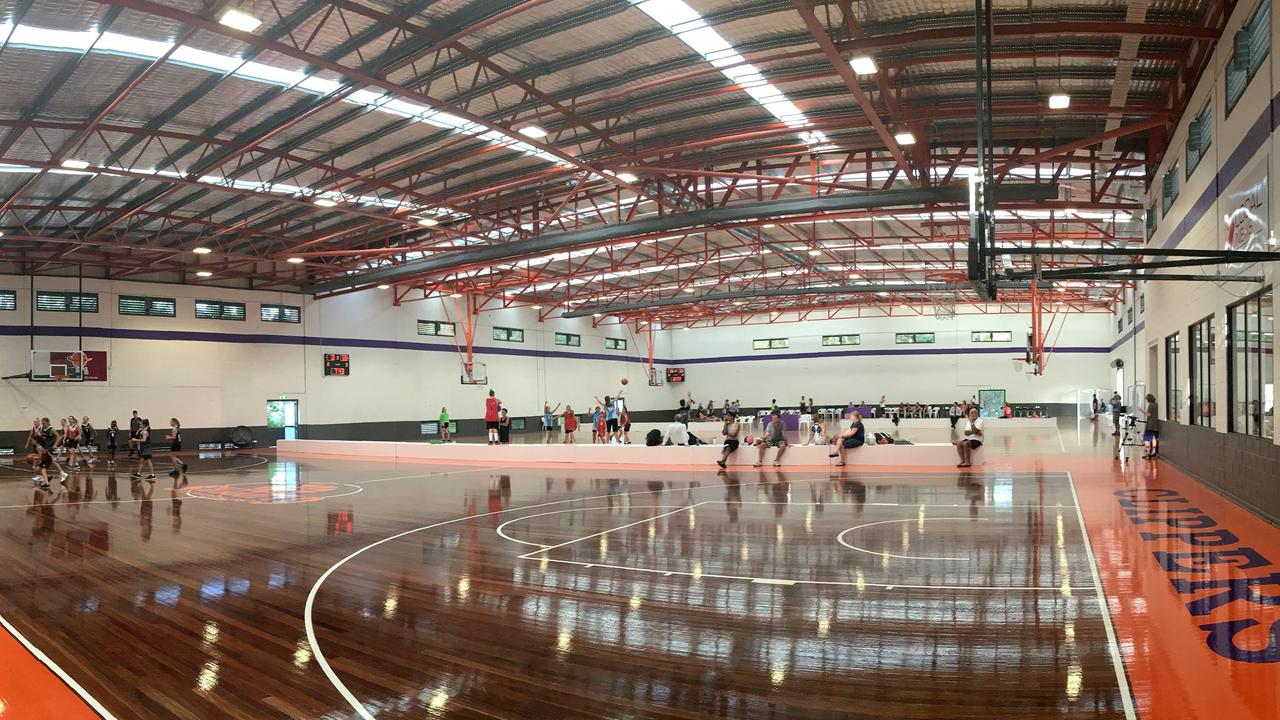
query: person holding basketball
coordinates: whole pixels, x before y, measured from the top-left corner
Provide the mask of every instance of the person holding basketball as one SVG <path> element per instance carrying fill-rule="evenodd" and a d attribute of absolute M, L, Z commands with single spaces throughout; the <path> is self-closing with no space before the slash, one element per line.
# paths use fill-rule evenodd
<path fill-rule="evenodd" d="M 605 396 L 602 402 L 597 396 L 596 401 L 604 408 L 605 432 L 603 442 L 607 444 L 616 439 L 620 444 L 622 440 L 619 421 L 619 403 L 621 399 L 622 389 L 615 397 Z M 627 382 L 624 377 L 623 384 Z"/>

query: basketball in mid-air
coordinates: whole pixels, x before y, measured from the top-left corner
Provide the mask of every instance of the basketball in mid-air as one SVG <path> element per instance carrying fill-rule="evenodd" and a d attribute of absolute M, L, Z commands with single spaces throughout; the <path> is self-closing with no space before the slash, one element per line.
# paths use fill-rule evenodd
<path fill-rule="evenodd" d="M 625 386 L 626 385 L 628 384 L 629 380 L 626 378 L 622 378 L 621 380 L 621 384 Z"/>
<path fill-rule="evenodd" d="M 26 461 L 30 464 L 34 466 L 39 463 L 40 455 L 36 453 L 31 453 L 26 455 Z"/>

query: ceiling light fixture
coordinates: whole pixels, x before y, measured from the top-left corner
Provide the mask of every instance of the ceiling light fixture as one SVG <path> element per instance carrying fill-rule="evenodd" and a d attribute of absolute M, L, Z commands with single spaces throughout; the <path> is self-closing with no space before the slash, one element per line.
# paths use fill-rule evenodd
<path fill-rule="evenodd" d="M 855 57 L 850 60 L 850 66 L 857 75 L 871 75 L 878 72 L 878 67 L 873 58 L 869 56 L 864 55 Z"/>
<path fill-rule="evenodd" d="M 292 264 L 300 264 L 304 262 L 304 258 L 294 256 L 296 257 L 290 257 L 286 259 L 286 262 Z"/>
<path fill-rule="evenodd" d="M 1070 107 L 1071 100 L 1070 95 L 1063 91 L 1059 91 L 1049 96 L 1048 101 L 1048 108 L 1057 110 L 1066 109 Z"/>
<path fill-rule="evenodd" d="M 811 249 L 807 252 L 811 256 L 817 256 L 821 254 L 821 251 L 818 249 Z"/>
<path fill-rule="evenodd" d="M 439 221 L 433 218 L 420 218 L 417 222 L 419 226 L 428 227 L 434 227 L 439 225 Z"/>
<path fill-rule="evenodd" d="M 629 172 L 620 172 L 616 174 L 617 179 L 625 183 L 634 183 L 638 180 L 638 176 Z"/>
<path fill-rule="evenodd" d="M 602 314 L 598 313 L 593 313 L 593 318 L 600 318 Z"/>
<path fill-rule="evenodd" d="M 897 143 L 901 145 L 912 145 L 916 143 L 916 139 L 913 133 L 909 131 L 902 131 L 895 134 L 894 138 Z"/>
<path fill-rule="evenodd" d="M 459 293 L 454 292 L 450 294 L 450 297 L 454 299 L 458 299 L 462 297 L 463 296 Z"/>
<path fill-rule="evenodd" d="M 533 124 L 529 124 L 519 128 L 518 131 L 520 134 L 533 139 L 539 139 L 547 136 L 548 132 L 540 126 Z"/>
<path fill-rule="evenodd" d="M 204 270 L 195 272 L 197 277 L 205 278 L 210 277 L 214 274 L 209 271 L 202 271 Z"/>
<path fill-rule="evenodd" d="M 689 287 L 683 288 L 683 292 L 692 294 L 692 293 L 696 292 L 695 288 Z"/>
<path fill-rule="evenodd" d="M 390 289 L 390 285 L 384 284 L 379 284 L 376 289 L 382 290 L 386 290 Z"/>
<path fill-rule="evenodd" d="M 541 310 L 543 306 L 541 305 L 534 305 L 530 307 L 532 308 L 530 309 L 537 310 Z"/>
<path fill-rule="evenodd" d="M 317 198 L 313 201 L 314 205 L 321 207 L 328 208 L 336 206 L 338 204 L 335 200 L 329 198 L 325 198 Z"/>
<path fill-rule="evenodd" d="M 73 159 L 67 159 L 60 162 L 61 167 L 69 169 L 82 170 L 90 167 L 90 163 L 81 160 Z"/>
<path fill-rule="evenodd" d="M 250 33 L 257 29 L 262 24 L 261 20 L 249 14 L 234 8 L 230 8 L 223 13 L 219 18 L 219 23 L 232 28 L 243 32 Z"/>
<path fill-rule="evenodd" d="M 211 253 L 213 251 L 209 248 L 204 246 L 198 246 L 191 251 L 194 253 L 200 255 L 206 255 Z"/>

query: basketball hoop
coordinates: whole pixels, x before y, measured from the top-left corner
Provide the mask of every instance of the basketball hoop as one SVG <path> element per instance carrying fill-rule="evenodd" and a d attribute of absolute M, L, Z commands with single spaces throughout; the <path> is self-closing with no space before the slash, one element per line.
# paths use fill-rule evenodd
<path fill-rule="evenodd" d="M 466 385 L 487 385 L 487 371 L 484 363 L 462 361 L 461 368 L 460 383 Z"/>
<path fill-rule="evenodd" d="M 652 387 L 660 387 L 664 384 L 656 368 L 651 368 L 648 375 L 648 384 Z"/>
<path fill-rule="evenodd" d="M 1034 376 L 1040 374 L 1038 365 L 1036 363 L 1027 361 L 1025 357 L 1012 357 L 1013 368 L 1015 372 Z"/>
<path fill-rule="evenodd" d="M 947 293 L 938 296 L 934 301 L 933 308 L 933 312 L 935 319 L 942 320 L 950 320 L 956 318 L 957 295 L 954 293 Z"/>

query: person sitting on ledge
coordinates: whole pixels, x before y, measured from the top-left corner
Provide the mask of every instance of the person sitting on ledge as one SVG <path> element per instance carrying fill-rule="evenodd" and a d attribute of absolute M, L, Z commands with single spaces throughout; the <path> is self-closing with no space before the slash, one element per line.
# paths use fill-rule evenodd
<path fill-rule="evenodd" d="M 735 414 L 730 410 L 725 413 L 722 432 L 724 436 L 724 444 L 721 458 L 717 461 L 717 465 L 722 469 L 726 468 L 726 464 L 728 459 L 738 448 L 740 444 L 738 438 L 740 427 Z"/>
<path fill-rule="evenodd" d="M 979 416 L 978 407 L 970 407 L 963 428 L 963 436 L 955 443 L 961 461 L 956 467 L 971 467 L 973 451 L 982 446 L 984 435 L 983 424 Z"/>
<path fill-rule="evenodd" d="M 758 449 L 759 454 L 754 467 L 758 467 L 762 465 L 767 448 L 774 447 L 778 448 L 773 465 L 781 466 L 780 460 L 789 445 L 786 440 L 779 410 L 774 409 L 771 413 L 769 425 L 765 429 L 764 436 L 755 438 L 755 444 Z"/>
<path fill-rule="evenodd" d="M 832 438 L 833 450 L 828 456 L 833 457 L 840 457 L 835 466 L 844 466 L 846 462 L 846 454 L 847 450 L 859 447 L 865 444 L 865 431 L 860 413 L 855 411 L 852 415 L 849 429 Z"/>

